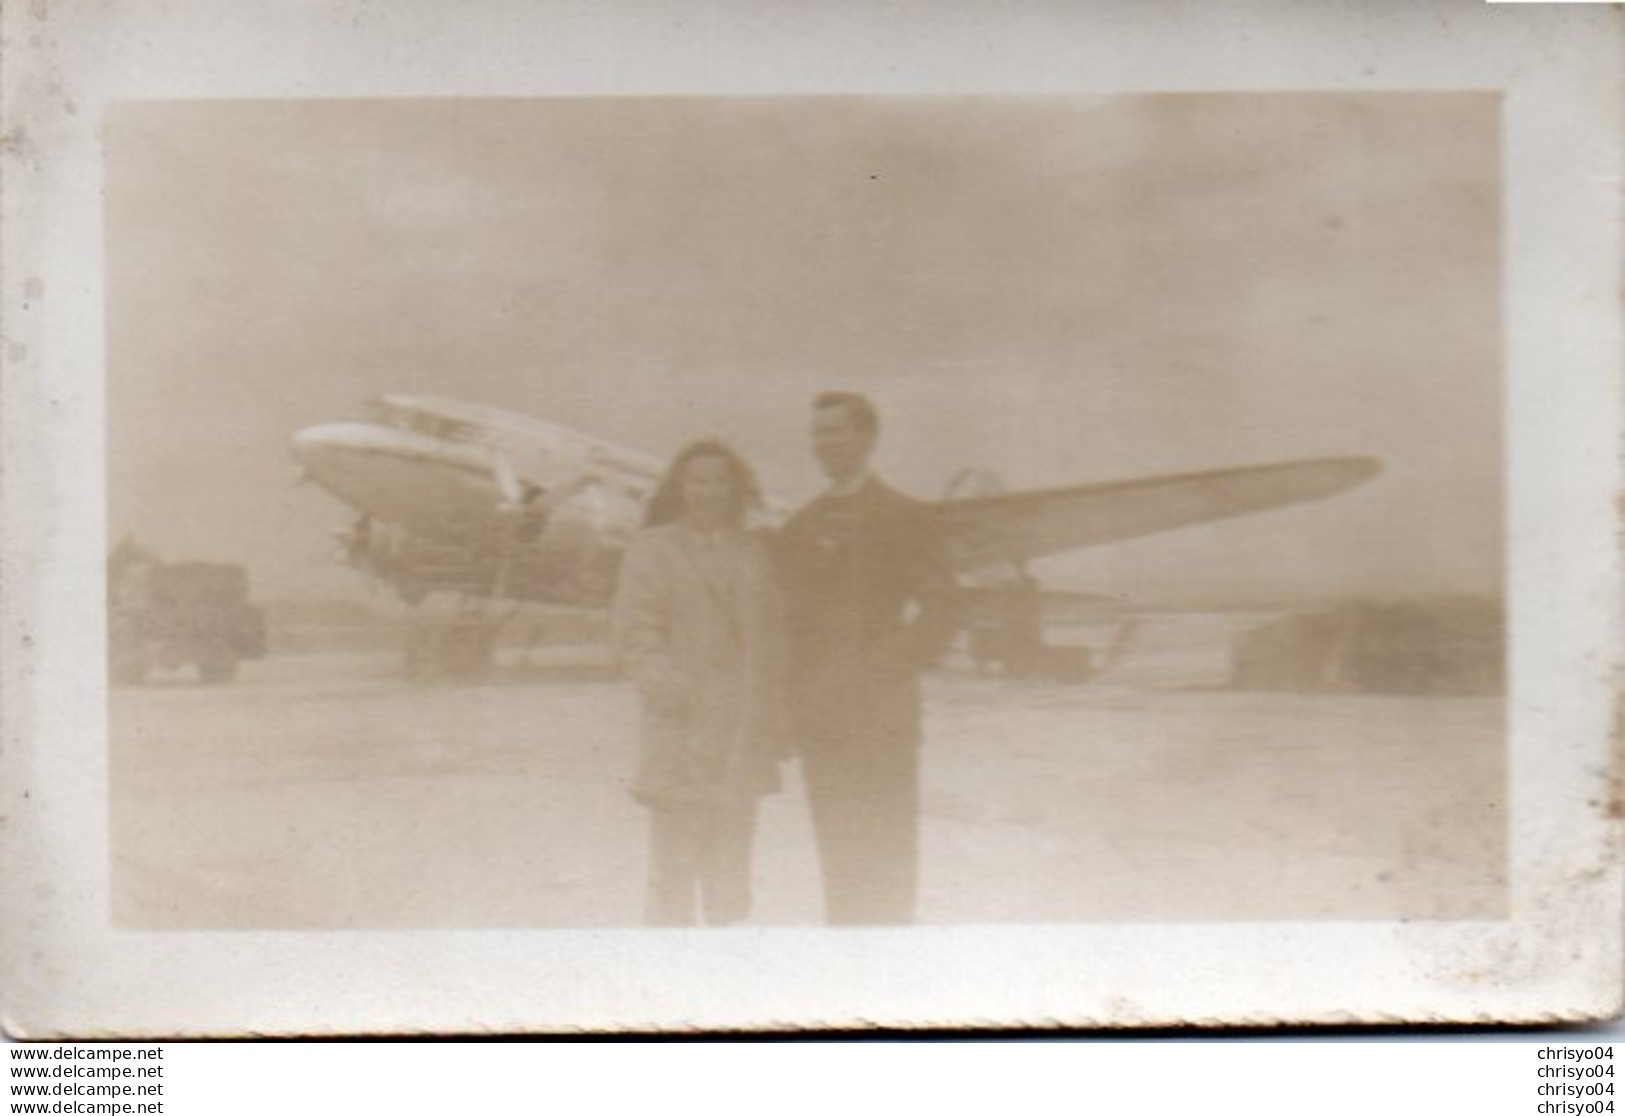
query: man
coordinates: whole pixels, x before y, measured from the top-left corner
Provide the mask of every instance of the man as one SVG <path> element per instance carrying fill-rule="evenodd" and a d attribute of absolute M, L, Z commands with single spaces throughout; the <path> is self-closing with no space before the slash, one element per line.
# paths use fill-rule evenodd
<path fill-rule="evenodd" d="M 822 869 L 827 922 L 837 925 L 909 923 L 913 919 L 917 892 L 920 714 L 917 671 L 938 660 L 957 630 L 955 583 L 927 508 L 889 488 L 870 473 L 868 463 L 878 435 L 878 417 L 872 403 L 858 394 L 831 391 L 815 399 L 811 445 L 831 487 L 790 519 L 778 537 L 777 559 L 788 611 L 790 650 L 790 702 L 794 736 L 800 749 Z"/>

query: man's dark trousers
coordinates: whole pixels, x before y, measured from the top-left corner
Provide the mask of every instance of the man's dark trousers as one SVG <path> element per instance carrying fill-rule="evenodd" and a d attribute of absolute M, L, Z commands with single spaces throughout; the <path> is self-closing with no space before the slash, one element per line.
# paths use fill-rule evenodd
<path fill-rule="evenodd" d="M 819 848 L 828 922 L 839 925 L 908 923 L 915 917 L 918 871 L 920 707 L 917 671 L 939 655 L 956 631 L 954 582 L 926 508 L 872 479 L 854 495 L 819 497 L 791 519 L 780 534 L 777 558 L 790 620 L 791 712 Z"/>
<path fill-rule="evenodd" d="M 918 887 L 919 739 L 917 715 L 859 725 L 821 724 L 813 717 L 800 738 L 803 769 L 822 869 L 828 923 L 839 925 L 906 924 L 914 919 Z M 900 680 L 906 692 L 887 695 L 883 704 L 895 707 L 917 702 L 912 677 Z M 846 708 L 873 714 L 880 703 L 872 697 Z"/>

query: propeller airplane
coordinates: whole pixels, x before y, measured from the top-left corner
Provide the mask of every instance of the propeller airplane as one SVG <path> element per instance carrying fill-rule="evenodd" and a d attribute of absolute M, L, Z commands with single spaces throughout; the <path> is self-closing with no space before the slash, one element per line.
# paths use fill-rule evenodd
<path fill-rule="evenodd" d="M 347 562 L 388 586 L 408 605 L 421 605 L 433 594 L 446 594 L 458 604 L 451 618 L 416 629 L 408 648 L 408 674 L 477 674 L 490 665 L 503 618 L 492 609 L 529 603 L 574 608 L 603 608 L 612 597 L 621 556 L 661 475 L 663 463 L 647 455 L 507 409 L 427 395 L 389 394 L 377 399 L 374 420 L 319 424 L 297 432 L 292 446 L 308 477 L 359 514 L 351 526 L 336 533 Z M 1025 567 L 1032 559 L 1331 496 L 1370 480 L 1382 467 L 1374 457 L 1332 457 L 1022 491 L 1006 491 L 986 472 L 965 469 L 950 484 L 945 498 L 928 504 L 956 572 L 966 580 L 966 619 L 972 631 L 998 629 L 999 617 L 1031 615 L 1034 598 L 1045 613 L 1108 615 L 1122 608 L 1113 597 L 1037 590 Z"/>

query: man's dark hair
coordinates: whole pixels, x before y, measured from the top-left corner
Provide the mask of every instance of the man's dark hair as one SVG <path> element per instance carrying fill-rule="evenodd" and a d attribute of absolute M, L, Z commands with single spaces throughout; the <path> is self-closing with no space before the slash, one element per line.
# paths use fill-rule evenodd
<path fill-rule="evenodd" d="M 879 415 L 873 403 L 866 397 L 858 393 L 846 391 L 828 391 L 820 394 L 815 398 L 814 407 L 819 410 L 829 407 L 842 407 L 856 426 L 872 438 L 879 433 Z"/>

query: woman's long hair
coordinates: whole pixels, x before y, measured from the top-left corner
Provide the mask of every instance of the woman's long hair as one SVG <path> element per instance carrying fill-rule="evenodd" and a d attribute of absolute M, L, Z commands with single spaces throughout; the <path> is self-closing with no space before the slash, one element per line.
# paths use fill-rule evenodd
<path fill-rule="evenodd" d="M 742 522 L 747 511 L 762 509 L 763 502 L 754 473 L 743 457 L 717 438 L 707 438 L 688 444 L 675 456 L 646 506 L 644 520 L 645 526 L 655 526 L 680 519 L 686 511 L 682 488 L 684 471 L 691 460 L 702 457 L 716 457 L 726 462 L 734 482 L 737 503 L 733 518 L 736 524 Z"/>

